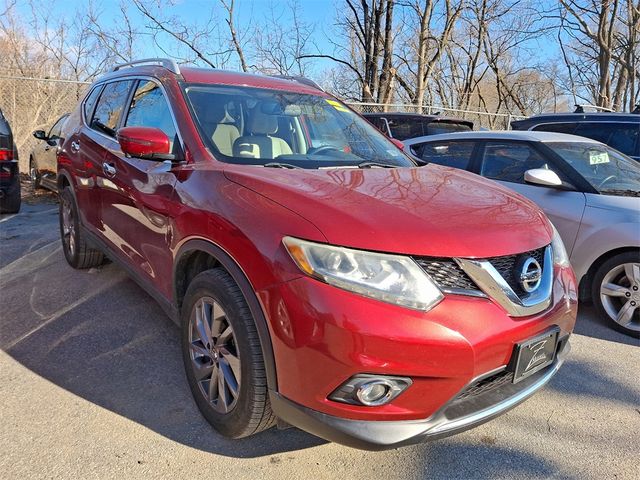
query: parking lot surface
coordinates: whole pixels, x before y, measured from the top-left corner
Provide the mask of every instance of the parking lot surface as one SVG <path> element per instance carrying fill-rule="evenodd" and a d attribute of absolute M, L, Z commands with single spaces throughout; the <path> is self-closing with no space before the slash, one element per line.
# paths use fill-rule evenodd
<path fill-rule="evenodd" d="M 596 318 L 589 307 L 581 306 L 569 361 L 544 390 L 504 416 L 468 432 L 439 441 L 382 452 L 365 452 L 329 443 L 293 428 L 281 431 L 274 429 L 248 439 L 233 442 L 218 435 L 199 414 L 184 378 L 177 328 L 163 313 L 156 303 L 114 264 L 86 271 L 74 271 L 65 262 L 58 238 L 57 204 L 46 203 L 37 205 L 24 204 L 21 214 L 0 218 L 0 478 L 238 478 L 381 479 L 518 478 L 636 479 L 640 471 L 640 352 L 638 341 L 609 329 Z"/>

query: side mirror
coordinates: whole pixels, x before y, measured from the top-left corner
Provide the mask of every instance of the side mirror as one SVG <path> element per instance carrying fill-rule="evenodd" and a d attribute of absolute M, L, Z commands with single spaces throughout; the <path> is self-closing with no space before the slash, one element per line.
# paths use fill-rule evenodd
<path fill-rule="evenodd" d="M 389 140 L 401 150 L 404 150 L 404 143 L 399 140 L 393 138 L 389 138 Z"/>
<path fill-rule="evenodd" d="M 537 185 L 545 186 L 550 187 L 561 188 L 565 186 L 560 178 L 557 173 L 552 170 L 544 169 L 530 169 L 525 172 L 524 177 L 525 182 Z"/>
<path fill-rule="evenodd" d="M 42 130 L 37 130 L 32 133 L 35 138 L 41 140 L 48 140 L 47 135 L 46 137 L 46 132 Z"/>
<path fill-rule="evenodd" d="M 170 153 L 170 141 L 167 135 L 161 129 L 150 127 L 125 127 L 118 130 L 117 135 L 117 139 L 123 152 L 127 155 L 132 157 L 162 161 L 167 160 L 174 160 L 175 156 Z"/>

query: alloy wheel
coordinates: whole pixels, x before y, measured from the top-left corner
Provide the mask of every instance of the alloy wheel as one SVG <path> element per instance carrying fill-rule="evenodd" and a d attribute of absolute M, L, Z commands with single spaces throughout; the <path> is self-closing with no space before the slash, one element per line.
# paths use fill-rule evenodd
<path fill-rule="evenodd" d="M 234 333 L 223 308 L 212 297 L 202 297 L 194 304 L 189 323 L 189 351 L 192 369 L 201 393 L 217 413 L 227 414 L 235 407 L 239 394 L 241 382 L 240 356 L 236 346 Z"/>
<path fill-rule="evenodd" d="M 73 210 L 70 200 L 64 197 L 61 198 L 62 205 L 62 231 L 64 244 L 66 247 L 71 257 L 73 257 L 75 253 L 76 247 L 75 222 Z"/>
<path fill-rule="evenodd" d="M 625 263 L 617 266 L 610 270 L 604 277 L 600 289 L 600 299 L 604 309 L 610 318 L 623 327 L 633 331 L 640 332 L 640 263 Z"/>

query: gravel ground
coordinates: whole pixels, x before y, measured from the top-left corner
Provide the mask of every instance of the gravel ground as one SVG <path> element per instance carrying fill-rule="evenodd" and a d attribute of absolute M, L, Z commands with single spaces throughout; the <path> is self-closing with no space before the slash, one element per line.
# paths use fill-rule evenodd
<path fill-rule="evenodd" d="M 640 383 L 638 377 L 640 350 L 636 340 L 613 331 L 596 318 L 590 308 L 582 306 L 568 363 L 544 390 L 506 415 L 473 430 L 441 441 L 382 452 L 365 452 L 326 442 L 295 429 L 272 430 L 242 441 L 224 440 L 203 420 L 193 402 L 183 375 L 177 328 L 151 299 L 113 263 L 81 273 L 66 265 L 58 242 L 57 205 L 52 201 L 25 202 L 18 216 L 0 216 L 0 478 L 15 479 L 48 478 L 91 479 L 216 477 L 239 478 L 402 478 L 507 478 L 637 479 L 640 471 Z"/>

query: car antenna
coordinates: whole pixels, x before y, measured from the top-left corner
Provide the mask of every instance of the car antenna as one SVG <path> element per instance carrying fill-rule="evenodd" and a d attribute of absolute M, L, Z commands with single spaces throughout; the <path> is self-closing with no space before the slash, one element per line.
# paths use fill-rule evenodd
<path fill-rule="evenodd" d="M 634 107 L 636 108 L 630 113 L 635 114 L 640 114 L 640 104 L 638 104 Z"/>
<path fill-rule="evenodd" d="M 584 107 L 581 105 L 576 104 L 575 107 L 577 108 L 574 111 L 574 113 L 584 113 Z"/>

